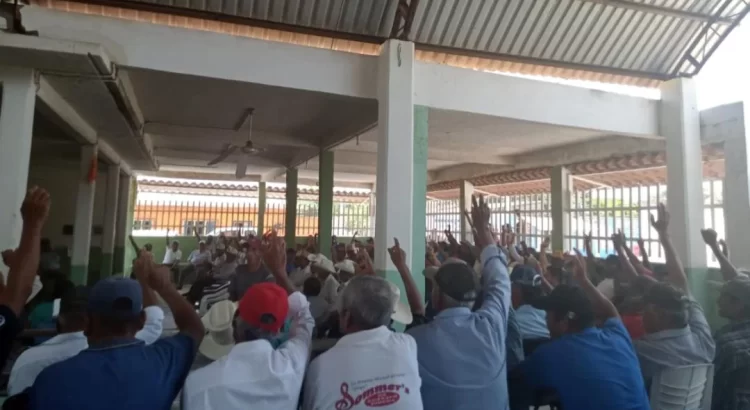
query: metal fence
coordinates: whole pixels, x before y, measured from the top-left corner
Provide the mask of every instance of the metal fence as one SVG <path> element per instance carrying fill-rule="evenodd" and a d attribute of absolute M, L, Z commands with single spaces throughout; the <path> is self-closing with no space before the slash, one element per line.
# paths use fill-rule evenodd
<path fill-rule="evenodd" d="M 614 253 L 610 235 L 622 230 L 635 254 L 640 256 L 642 251 L 637 241 L 642 238 L 645 248 L 652 260 L 659 262 L 665 259 L 656 231 L 650 225 L 650 215 L 655 214 L 658 204 L 667 200 L 667 185 L 650 185 L 652 186 L 614 187 L 599 188 L 583 191 L 575 191 L 572 195 L 568 220 L 570 233 L 566 238 L 572 248 L 583 249 L 584 235 L 591 233 L 593 238 L 592 251 L 599 258 Z M 543 238 L 550 235 L 552 230 L 551 197 L 549 193 L 506 196 L 491 196 L 487 198 L 492 213 L 491 222 L 497 231 L 501 225 L 510 224 L 518 234 L 519 240 L 524 240 L 530 246 L 538 248 Z M 427 203 L 426 214 L 427 238 L 433 240 L 445 240 L 444 231 L 450 227 L 454 233 L 459 231 L 460 216 L 459 199 L 443 200 L 429 199 Z M 720 237 L 725 237 L 725 225 L 723 205 L 723 180 L 708 180 L 703 182 L 704 200 L 704 227 L 715 229 Z M 715 257 L 707 250 L 709 264 L 716 264 Z"/>
<path fill-rule="evenodd" d="M 233 236 L 244 235 L 251 231 L 257 231 L 259 218 L 257 199 L 237 198 L 223 198 L 219 200 L 204 200 L 200 198 L 192 201 L 176 200 L 137 200 L 135 210 L 133 225 L 133 236 L 161 236 L 167 234 L 174 236 L 189 236 L 196 232 L 202 236 L 223 234 Z M 333 236 L 350 237 L 356 232 L 358 237 L 371 237 L 374 233 L 374 219 L 371 215 L 370 200 L 360 203 L 334 202 L 332 224 Z M 318 203 L 314 201 L 301 201 L 297 203 L 296 222 L 296 236 L 315 235 L 318 231 Z M 285 235 L 286 207 L 284 200 L 268 200 L 265 209 L 264 230 L 276 229 L 280 235 Z"/>
<path fill-rule="evenodd" d="M 491 224 L 498 233 L 503 225 L 510 225 L 518 234 L 518 241 L 524 240 L 528 246 L 538 247 L 545 236 L 549 235 L 552 225 L 550 212 L 551 208 L 550 193 L 507 196 L 490 196 L 486 198 L 491 212 Z M 449 229 L 457 236 L 460 229 L 460 223 L 461 213 L 458 199 L 444 200 L 431 199 L 426 202 L 426 235 L 429 240 L 445 240 L 444 231 Z"/>

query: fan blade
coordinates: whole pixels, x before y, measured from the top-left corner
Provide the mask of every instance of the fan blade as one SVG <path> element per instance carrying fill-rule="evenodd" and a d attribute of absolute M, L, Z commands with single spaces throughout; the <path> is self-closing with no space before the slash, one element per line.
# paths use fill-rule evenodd
<path fill-rule="evenodd" d="M 225 146 L 217 157 L 208 163 L 209 166 L 214 165 L 218 163 L 223 161 L 233 153 L 238 147 L 234 145 L 230 144 L 225 144 Z"/>
<path fill-rule="evenodd" d="M 241 155 L 237 163 L 236 171 L 235 175 L 237 179 L 241 179 L 245 177 L 248 163 L 249 159 L 247 155 Z"/>

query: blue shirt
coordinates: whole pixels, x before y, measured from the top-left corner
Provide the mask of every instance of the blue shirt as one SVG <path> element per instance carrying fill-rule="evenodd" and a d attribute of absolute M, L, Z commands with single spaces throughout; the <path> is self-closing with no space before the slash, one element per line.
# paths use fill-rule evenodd
<path fill-rule="evenodd" d="M 548 339 L 550 336 L 546 321 L 546 312 L 542 310 L 536 309 L 530 305 L 524 304 L 515 310 L 515 317 L 519 327 L 523 340 Z"/>
<path fill-rule="evenodd" d="M 30 409 L 83 410 L 107 409 L 112 410 L 169 410 L 190 369 L 197 347 L 193 339 L 184 334 L 177 334 L 148 345 L 137 339 L 118 340 L 103 346 L 91 346 L 74 357 L 52 365 L 43 370 L 29 390 Z"/>
<path fill-rule="evenodd" d="M 508 399 L 506 370 L 506 338 L 508 311 L 510 303 L 510 283 L 504 254 L 493 244 L 483 250 L 480 258 L 483 267 L 484 297 L 482 304 L 475 312 L 463 307 L 443 310 L 430 323 L 412 328 L 407 333 L 413 336 L 417 343 L 417 351 L 420 374 L 422 381 L 421 391 L 424 408 L 432 410 L 462 410 L 491 409 L 504 410 L 508 408 Z"/>
<path fill-rule="evenodd" d="M 540 346 L 520 365 L 525 381 L 533 388 L 552 388 L 556 390 L 563 409 L 590 410 L 608 409 L 613 410 L 646 410 L 650 408 L 637 358 L 626 329 L 619 318 L 611 318 L 605 322 L 602 328 L 590 327 L 578 333 L 562 336 Z"/>

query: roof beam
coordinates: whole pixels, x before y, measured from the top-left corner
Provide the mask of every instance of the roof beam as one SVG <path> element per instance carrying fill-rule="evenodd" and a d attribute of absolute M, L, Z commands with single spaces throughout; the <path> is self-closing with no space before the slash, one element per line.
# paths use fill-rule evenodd
<path fill-rule="evenodd" d="M 31 6 L 22 9 L 24 23 L 29 29 L 38 30 L 40 36 L 113 45 L 110 49 L 118 52 L 113 55 L 113 60 L 122 66 L 204 77 L 261 84 L 355 97 L 376 98 L 376 85 L 372 79 L 376 77 L 376 57 L 230 35 L 84 14 L 66 12 Z"/>
<path fill-rule="evenodd" d="M 227 129 L 204 127 L 197 127 L 155 122 L 146 122 L 144 125 L 144 132 L 151 134 L 175 139 L 180 142 L 194 140 L 207 141 L 207 136 L 211 137 L 210 141 L 214 143 L 218 142 L 220 143 L 229 142 L 240 143 L 246 141 L 249 135 L 247 130 L 242 130 L 238 131 Z M 317 148 L 317 145 L 301 138 L 262 131 L 253 131 L 250 135 L 253 142 L 261 146 L 284 146 L 300 148 Z"/>
<path fill-rule="evenodd" d="M 688 11 L 646 3 L 637 3 L 627 0 L 582 0 L 586 2 L 602 4 L 618 8 L 628 9 L 638 11 L 686 20 L 690 20 L 708 23 L 713 23 L 725 25 L 731 24 L 733 20 L 726 18 L 718 17 L 708 14 Z"/>
<path fill-rule="evenodd" d="M 452 166 L 433 171 L 428 171 L 428 184 L 430 184 L 447 181 L 466 180 L 486 175 L 511 170 L 513 167 L 500 165 L 492 166 L 477 164 L 464 164 L 460 165 Z"/>
<path fill-rule="evenodd" d="M 658 119 L 659 106 L 658 101 L 649 99 L 506 75 L 468 70 L 444 65 L 417 62 L 415 66 L 415 103 L 437 109 L 474 113 L 558 126 L 582 128 L 620 135 L 654 136 L 659 134 Z"/>

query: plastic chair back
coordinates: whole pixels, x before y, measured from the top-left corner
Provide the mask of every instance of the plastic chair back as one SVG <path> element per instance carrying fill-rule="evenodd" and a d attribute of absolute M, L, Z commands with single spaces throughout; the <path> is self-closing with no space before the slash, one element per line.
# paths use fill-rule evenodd
<path fill-rule="evenodd" d="M 713 364 L 703 364 L 666 369 L 655 376 L 651 382 L 650 395 L 651 410 L 701 410 L 710 408 L 711 387 L 713 376 Z"/>

